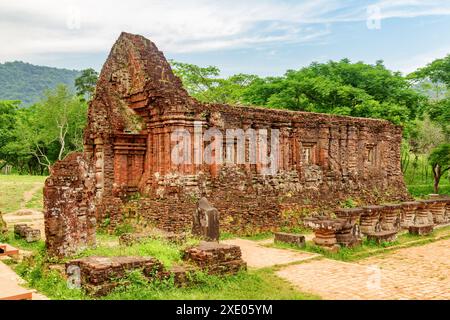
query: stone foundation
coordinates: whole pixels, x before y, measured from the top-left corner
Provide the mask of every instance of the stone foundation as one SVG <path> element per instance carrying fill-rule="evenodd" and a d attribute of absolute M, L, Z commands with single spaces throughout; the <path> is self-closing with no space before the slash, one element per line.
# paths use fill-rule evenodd
<path fill-rule="evenodd" d="M 367 240 L 377 242 L 375 243 L 380 244 L 384 242 L 392 242 L 396 241 L 397 237 L 397 231 L 379 231 L 381 232 L 368 233 L 367 236 Z"/>
<path fill-rule="evenodd" d="M 242 270 L 246 270 L 246 264 L 242 259 L 240 246 L 221 244 L 214 242 L 201 242 L 199 245 L 185 250 L 182 258 L 187 262 L 193 263 L 196 266 L 210 274 L 217 275 L 234 274 Z"/>
<path fill-rule="evenodd" d="M 414 225 L 409 227 L 409 233 L 415 235 L 421 235 L 419 236 L 430 235 L 434 230 L 434 225 L 430 224 L 424 224 L 422 225 Z"/>
<path fill-rule="evenodd" d="M 158 277 L 163 271 L 163 265 L 157 259 L 150 257 L 96 257 L 92 257 L 84 258 L 70 261 L 66 263 L 66 273 L 70 278 L 75 279 L 80 275 L 80 285 L 89 294 L 95 296 L 101 296 L 106 295 L 119 285 L 121 284 L 120 280 L 127 276 L 127 272 L 135 270 L 141 270 L 145 276 L 151 279 Z"/>
<path fill-rule="evenodd" d="M 305 240 L 305 236 L 297 234 L 278 232 L 274 234 L 275 238 L 274 239 L 275 242 L 286 243 L 294 245 L 301 248 L 305 246 L 306 245 Z"/>

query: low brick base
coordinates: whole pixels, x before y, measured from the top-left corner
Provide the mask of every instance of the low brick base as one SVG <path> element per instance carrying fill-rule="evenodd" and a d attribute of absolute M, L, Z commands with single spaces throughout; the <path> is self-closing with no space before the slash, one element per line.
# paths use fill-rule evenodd
<path fill-rule="evenodd" d="M 81 287 L 85 289 L 88 294 L 96 296 L 101 296 L 106 295 L 120 284 L 119 280 L 125 277 L 128 271 L 138 270 L 142 270 L 143 274 L 150 279 L 157 277 L 162 273 L 163 269 L 162 263 L 156 259 L 151 257 L 96 257 L 94 256 L 85 258 L 73 260 L 66 263 L 66 274 L 72 278 L 79 274 Z"/>
<path fill-rule="evenodd" d="M 409 229 L 409 233 L 413 235 L 429 235 L 433 232 L 434 228 L 434 226 L 433 224 L 429 224 L 427 225 L 422 225 L 410 226 Z"/>
<path fill-rule="evenodd" d="M 304 247 L 305 245 L 305 236 L 297 234 L 288 233 L 276 232 L 278 233 L 274 233 L 275 237 L 274 241 L 276 242 L 287 243 L 300 247 Z"/>
<path fill-rule="evenodd" d="M 215 275 L 235 274 L 241 270 L 248 267 L 241 257 L 241 250 L 239 246 L 222 244 L 214 242 L 202 242 L 197 246 L 186 249 L 183 254 L 183 259 L 196 265 L 202 270 Z"/>
<path fill-rule="evenodd" d="M 392 242 L 396 241 L 397 237 L 397 231 L 379 231 L 381 232 L 368 233 L 367 236 L 367 240 L 371 241 L 375 241 L 378 245 L 379 244 L 383 242 Z"/>

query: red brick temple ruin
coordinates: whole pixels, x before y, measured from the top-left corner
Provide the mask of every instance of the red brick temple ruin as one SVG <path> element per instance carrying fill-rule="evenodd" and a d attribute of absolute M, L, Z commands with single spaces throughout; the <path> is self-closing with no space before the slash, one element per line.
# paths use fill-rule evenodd
<path fill-rule="evenodd" d="M 114 45 L 101 72 L 94 97 L 89 106 L 88 122 L 84 135 L 84 152 L 70 155 L 53 166 L 44 190 L 47 246 L 54 255 L 65 255 L 95 242 L 95 226 L 108 219 L 112 227 L 122 223 L 124 215 L 133 215 L 143 222 L 168 231 L 179 232 L 190 228 L 198 200 L 204 196 L 219 211 L 221 228 L 233 232 L 276 230 L 285 218 L 283 212 L 291 208 L 328 205 L 335 208 L 340 202 L 351 197 L 365 204 L 373 204 L 383 201 L 401 201 L 410 199 L 404 184 L 400 163 L 401 127 L 384 120 L 369 119 L 252 107 L 201 103 L 188 95 L 179 78 L 175 76 L 164 56 L 150 40 L 138 35 L 122 33 Z M 278 156 L 270 163 L 248 161 L 252 153 L 249 140 L 240 141 L 245 145 L 244 163 L 229 161 L 209 163 L 193 160 L 188 163 L 174 162 L 173 151 L 177 144 L 172 135 L 178 130 L 188 133 L 188 140 L 194 142 L 188 151 L 192 158 L 209 148 L 212 156 L 217 158 L 221 152 L 224 158 L 233 160 L 239 141 L 225 134 L 228 129 L 254 130 L 260 139 L 271 139 L 271 132 L 279 132 L 279 143 L 269 149 Z M 199 141 L 198 137 L 212 127 L 227 137 L 222 140 L 214 138 Z M 275 161 L 277 170 L 265 171 Z"/>

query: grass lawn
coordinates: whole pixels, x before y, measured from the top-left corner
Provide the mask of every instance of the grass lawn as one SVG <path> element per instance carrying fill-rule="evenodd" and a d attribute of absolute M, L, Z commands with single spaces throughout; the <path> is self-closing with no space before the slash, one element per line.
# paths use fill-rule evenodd
<path fill-rule="evenodd" d="M 425 156 L 419 156 L 416 162 L 411 162 L 408 166 L 406 171 L 404 174 L 404 179 L 410 194 L 417 198 L 420 198 L 427 195 L 435 193 L 433 188 L 434 180 L 432 171 L 430 165 L 429 165 Z M 450 195 L 450 174 L 444 174 L 440 181 L 439 188 L 439 194 L 445 194 Z"/>
<path fill-rule="evenodd" d="M 177 300 L 191 300 L 202 299 L 221 300 L 225 299 L 234 300 L 246 299 L 253 300 L 259 299 L 290 300 L 321 299 L 317 296 L 300 292 L 287 282 L 274 274 L 274 270 L 270 268 L 254 270 L 242 271 L 236 275 L 223 277 L 205 275 L 201 272 L 194 274 L 195 283 L 186 288 L 175 288 L 170 280 L 149 282 L 140 272 L 130 272 L 124 281 L 131 283 L 126 286 L 121 286 L 107 296 L 100 298 L 106 300 L 139 300 L 154 299 Z M 45 254 L 45 244 L 41 241 L 31 244 L 19 239 L 14 239 L 11 232 L 9 243 L 19 248 L 33 252 L 34 256 L 19 263 L 8 262 L 15 271 L 33 288 L 52 299 L 94 299 L 85 294 L 82 290 L 68 288 L 67 283 L 60 271 L 49 266 L 57 264 L 61 264 L 70 259 L 64 259 L 64 261 L 50 261 Z M 128 247 L 110 245 L 117 242 L 117 237 L 111 236 L 99 235 L 99 247 L 88 249 L 81 252 L 73 258 L 95 255 L 110 256 L 136 255 L 141 256 L 152 256 L 160 260 L 167 267 L 181 262 L 181 251 L 186 245 L 193 244 L 196 240 L 192 239 L 184 246 L 170 244 L 157 240 L 151 240 Z"/>
<path fill-rule="evenodd" d="M 0 212 L 7 213 L 15 211 L 19 209 L 23 200 L 24 193 L 31 190 L 37 186 L 42 185 L 43 188 L 46 177 L 44 176 L 11 175 L 10 175 L 0 175 Z M 42 188 L 39 188 L 33 195 L 30 202 L 24 203 L 26 208 L 41 210 L 43 206 L 42 193 Z"/>

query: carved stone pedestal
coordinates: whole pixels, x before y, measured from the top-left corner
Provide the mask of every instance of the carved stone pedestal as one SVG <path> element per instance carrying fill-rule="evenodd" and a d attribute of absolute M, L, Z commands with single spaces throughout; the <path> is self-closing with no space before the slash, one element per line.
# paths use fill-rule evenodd
<path fill-rule="evenodd" d="M 402 211 L 402 205 L 400 204 L 383 204 L 384 208 L 380 217 L 380 227 L 382 231 L 398 231 L 398 230 L 400 226 L 400 218 Z"/>
<path fill-rule="evenodd" d="M 376 229 L 378 224 L 380 220 L 380 218 L 384 208 L 383 206 L 379 206 L 373 205 L 374 206 L 369 206 L 363 207 L 364 211 L 361 215 L 360 221 L 360 225 L 361 233 L 365 235 L 369 233 L 373 233 L 377 231 Z"/>
<path fill-rule="evenodd" d="M 339 251 L 340 247 L 337 240 L 336 235 L 337 230 L 340 230 L 345 222 L 345 220 L 341 219 L 336 219 L 324 218 L 320 217 L 318 218 L 311 218 L 305 220 L 306 224 L 313 229 L 315 234 L 315 238 L 313 238 L 313 242 L 317 245 L 327 250 L 335 252 Z"/>
<path fill-rule="evenodd" d="M 419 236 L 429 235 L 433 232 L 434 228 L 434 225 L 430 224 L 426 225 L 414 225 L 409 227 L 409 233 L 415 235 L 421 235 Z"/>
<path fill-rule="evenodd" d="M 436 199 L 429 203 L 429 209 L 433 217 L 433 220 L 434 224 L 444 224 L 447 222 L 446 215 L 446 211 L 447 199 Z"/>
<path fill-rule="evenodd" d="M 242 270 L 246 270 L 247 266 L 246 262 L 242 260 L 242 255 L 240 246 L 223 244 L 215 242 L 202 242 L 198 245 L 184 250 L 183 255 L 183 259 L 186 261 L 194 264 L 201 269 L 204 270 L 210 274 L 219 275 L 224 275 L 235 274 Z"/>
<path fill-rule="evenodd" d="M 412 225 L 414 224 L 415 214 L 416 216 L 416 211 L 420 203 L 418 202 L 406 202 L 402 203 L 401 226 L 402 228 L 407 229 Z"/>
<path fill-rule="evenodd" d="M 381 231 L 367 234 L 367 240 L 371 241 L 375 241 L 378 245 L 379 244 L 383 242 L 392 242 L 396 241 L 397 237 L 397 231 L 395 230 L 393 231 Z"/>
<path fill-rule="evenodd" d="M 358 222 L 359 223 L 361 215 L 364 211 L 362 208 L 352 208 L 350 209 L 339 209 L 335 211 L 336 216 L 340 219 L 346 221 L 343 224 L 341 229 L 336 231 L 336 236 L 337 242 L 340 246 L 347 247 L 353 247 L 361 244 L 361 234 Z"/>
<path fill-rule="evenodd" d="M 419 201 L 419 205 L 416 211 L 416 217 L 415 215 L 414 225 L 427 225 L 434 224 L 433 217 L 433 215 L 431 211 L 431 207 L 433 206 L 434 202 L 434 200 L 421 200 L 423 201 Z"/>

